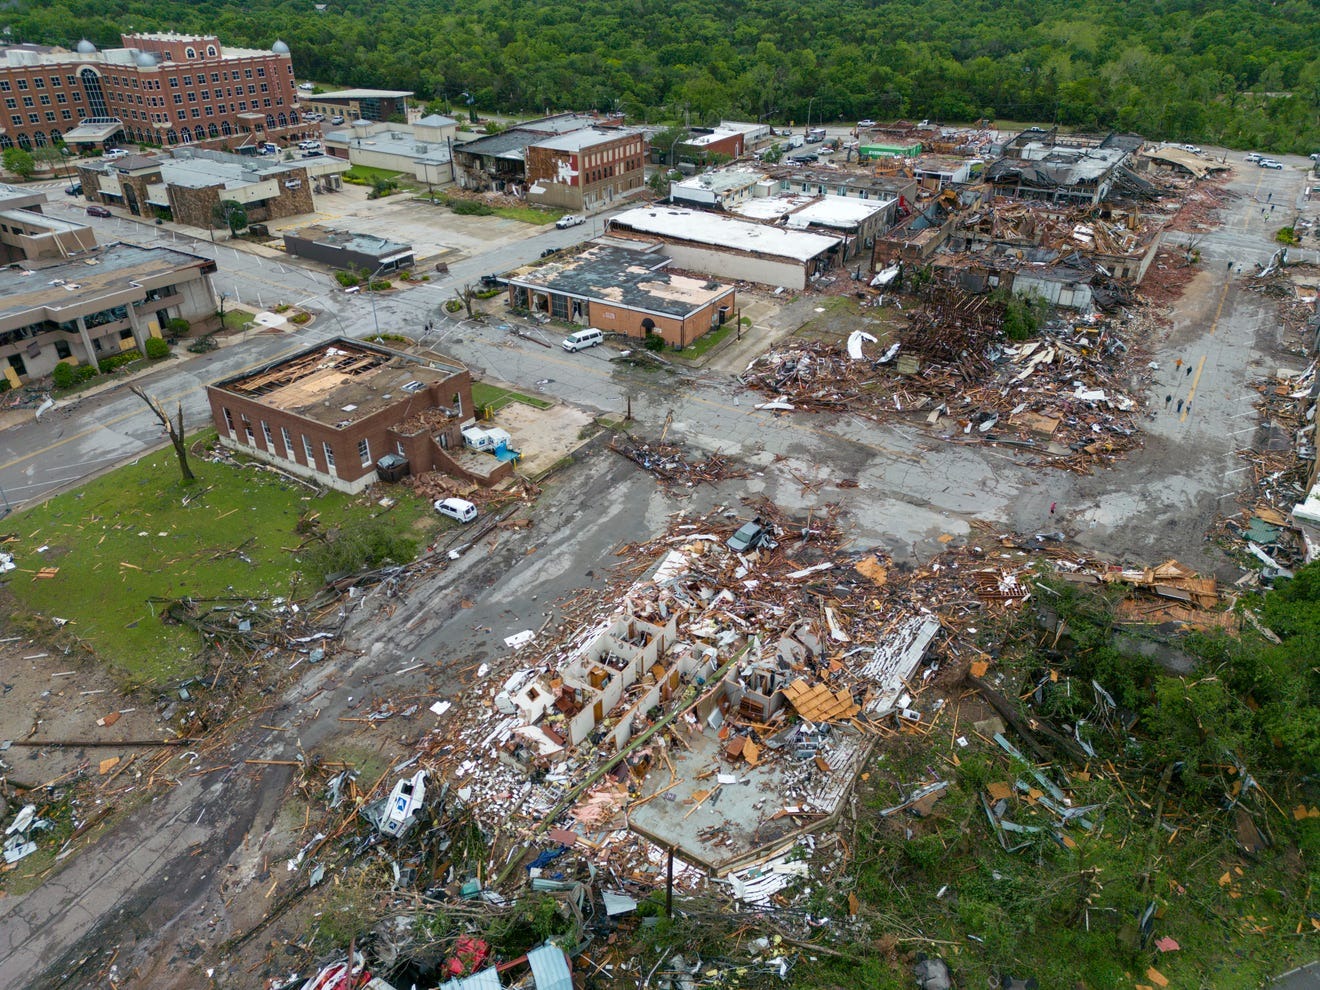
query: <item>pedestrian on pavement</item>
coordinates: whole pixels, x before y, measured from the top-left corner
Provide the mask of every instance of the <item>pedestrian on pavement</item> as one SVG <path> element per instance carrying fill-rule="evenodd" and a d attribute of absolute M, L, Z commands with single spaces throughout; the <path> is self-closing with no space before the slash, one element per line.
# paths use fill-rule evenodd
<path fill-rule="evenodd" d="M 1166 397 L 1166 410 L 1172 402 L 1172 397 L 1170 393 Z"/>
<path fill-rule="evenodd" d="M 1230 259 L 1227 263 L 1227 267 L 1226 269 L 1227 271 L 1231 271 L 1233 264 L 1232 260 Z"/>
<path fill-rule="evenodd" d="M 1175 370 L 1180 370 L 1182 363 L 1181 357 L 1175 361 Z"/>
<path fill-rule="evenodd" d="M 1272 200 L 1272 192 L 1270 192 L 1267 196 L 1267 202 L 1271 202 Z"/>
<path fill-rule="evenodd" d="M 1176 409 L 1178 413 L 1182 412 L 1183 405 L 1184 403 L 1182 399 L 1178 399 Z"/>
<path fill-rule="evenodd" d="M 1186 376 L 1191 376 L 1193 370 L 1191 366 L 1189 365 L 1186 372 Z"/>
<path fill-rule="evenodd" d="M 1055 513 L 1056 507 L 1057 502 L 1051 502 L 1049 509 L 1049 513 L 1052 517 Z"/>

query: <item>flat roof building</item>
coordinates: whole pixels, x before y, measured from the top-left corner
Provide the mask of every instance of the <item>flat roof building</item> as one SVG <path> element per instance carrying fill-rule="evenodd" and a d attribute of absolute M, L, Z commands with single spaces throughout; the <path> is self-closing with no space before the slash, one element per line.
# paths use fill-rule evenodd
<path fill-rule="evenodd" d="M 235 201 L 243 206 L 250 222 L 264 222 L 282 217 L 314 212 L 313 190 L 339 188 L 341 175 L 351 167 L 346 161 L 323 155 L 291 160 L 235 155 L 203 148 L 189 148 L 158 156 L 131 155 L 117 160 L 95 160 L 77 165 L 87 201 L 124 208 L 131 214 L 150 218 L 160 216 L 207 230 L 216 225 L 217 207 L 222 202 Z"/>
<path fill-rule="evenodd" d="M 404 122 L 407 118 L 408 98 L 414 95 L 412 91 L 358 88 L 306 95 L 304 99 L 309 109 L 328 116 L 340 115 L 349 121 L 360 119 L 375 122 Z"/>
<path fill-rule="evenodd" d="M 0 88 L 10 100 L 0 112 L 0 149 L 44 147 L 61 142 L 102 148 L 123 141 L 173 146 L 191 144 L 236 147 L 264 140 L 294 140 L 309 133 L 296 94 L 289 47 L 277 40 L 269 50 L 223 47 L 217 36 L 164 33 L 121 34 L 122 47 L 101 51 L 85 39 L 72 50 L 27 46 L 0 47 Z M 25 92 L 34 105 L 19 102 Z"/>
<path fill-rule="evenodd" d="M 520 194 L 527 184 L 526 149 L 532 144 L 560 135 L 592 127 L 597 121 L 591 116 L 572 113 L 563 113 L 523 122 L 502 132 L 453 145 L 454 180 L 461 188 L 483 191 L 490 190 Z"/>
<path fill-rule="evenodd" d="M 825 272 L 840 259 L 844 240 L 836 236 L 793 230 L 739 220 L 713 213 L 668 207 L 642 207 L 625 211 L 608 220 L 610 232 L 659 239 L 665 244 L 664 251 L 679 267 L 736 280 L 745 280 L 792 289 L 804 289 L 811 279 Z"/>
<path fill-rule="evenodd" d="M 393 241 L 373 235 L 337 230 L 318 225 L 312 225 L 283 235 L 286 250 L 290 255 L 314 260 L 338 269 L 364 272 L 369 275 L 375 273 L 393 271 L 409 267 L 415 262 L 412 245 Z"/>
<path fill-rule="evenodd" d="M 24 189 L 0 184 L 0 265 L 31 260 L 50 259 L 65 259 L 96 247 L 94 230 L 85 224 L 46 215 L 42 210 L 48 199 L 45 191 Z"/>
<path fill-rule="evenodd" d="M 159 335 L 169 319 L 205 320 L 215 314 L 216 301 L 209 276 L 217 270 L 215 261 L 170 248 L 114 243 L 70 260 L 28 262 L 0 268 L 0 369 L 13 387 L 49 374 L 57 363 L 90 364 L 135 348 L 144 354 L 147 338 Z"/>
<path fill-rule="evenodd" d="M 341 129 L 327 132 L 324 137 L 326 152 L 334 156 L 347 159 L 351 164 L 410 173 L 419 180 L 431 185 L 444 185 L 453 181 L 451 151 L 457 130 L 457 120 L 434 113 L 410 125 L 356 121 Z"/>
<path fill-rule="evenodd" d="M 462 427 L 474 422 L 470 372 L 459 363 L 439 358 L 422 358 L 358 340 L 338 338 L 207 386 L 208 400 L 221 443 L 331 488 L 349 492 L 361 491 L 378 478 L 376 461 L 389 454 L 404 458 L 411 474 L 437 470 L 482 484 L 491 484 L 512 474 L 512 462 L 463 450 Z"/>
<path fill-rule="evenodd" d="M 599 243 L 567 259 L 527 266 L 508 274 L 510 305 L 572 323 L 641 338 L 655 332 L 672 346 L 683 348 L 711 329 L 735 317 L 735 287 L 666 270 L 673 263 L 653 245 L 630 247 Z"/>

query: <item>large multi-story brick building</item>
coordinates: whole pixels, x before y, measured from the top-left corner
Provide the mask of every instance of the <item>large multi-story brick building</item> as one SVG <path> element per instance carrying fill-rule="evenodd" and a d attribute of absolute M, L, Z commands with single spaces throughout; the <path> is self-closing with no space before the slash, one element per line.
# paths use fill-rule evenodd
<path fill-rule="evenodd" d="M 121 34 L 122 48 L 100 51 L 90 41 L 79 42 L 75 51 L 28 45 L 0 47 L 0 149 L 44 147 L 58 143 L 99 147 L 123 141 L 171 146 L 199 143 L 236 148 L 259 141 L 298 138 L 309 132 L 297 100 L 289 47 L 279 40 L 268 50 L 224 48 L 215 35 Z"/>

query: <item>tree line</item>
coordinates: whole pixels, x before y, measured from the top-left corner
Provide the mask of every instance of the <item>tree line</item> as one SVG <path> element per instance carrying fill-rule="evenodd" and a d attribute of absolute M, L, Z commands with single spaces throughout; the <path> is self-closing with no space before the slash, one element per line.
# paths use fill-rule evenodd
<path fill-rule="evenodd" d="M 1151 137 L 1302 154 L 1320 149 L 1320 8 L 1310 0 L 729 0 L 717 6 L 688 0 L 476 0 L 461 4 L 432 0 L 329 0 L 319 12 L 313 0 L 18 0 L 5 15 L 10 39 L 72 47 L 83 36 L 100 46 L 117 46 L 120 30 L 215 31 L 227 45 L 268 48 L 278 36 L 290 45 L 297 74 L 329 85 L 410 89 L 428 105 L 461 110 L 467 92 L 483 110 L 514 113 L 564 109 L 623 110 L 633 119 L 711 123 L 722 117 L 788 123 L 908 118 L 1042 122 L 1087 129 L 1135 131 Z"/>

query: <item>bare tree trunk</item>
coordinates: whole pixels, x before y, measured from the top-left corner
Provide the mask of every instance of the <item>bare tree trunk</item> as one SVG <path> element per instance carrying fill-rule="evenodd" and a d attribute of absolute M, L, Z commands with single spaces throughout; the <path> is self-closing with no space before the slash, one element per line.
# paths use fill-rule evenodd
<path fill-rule="evenodd" d="M 473 319 L 473 301 L 475 294 L 475 290 L 471 284 L 464 284 L 461 289 L 456 289 L 456 295 L 463 304 L 469 319 Z"/>
<path fill-rule="evenodd" d="M 162 424 L 170 438 L 178 459 L 183 481 L 191 481 L 196 479 L 188 463 L 184 426 L 184 420 L 181 400 L 178 405 L 176 422 L 172 422 L 163 407 L 137 386 L 131 386 L 130 390 L 146 403 Z"/>

